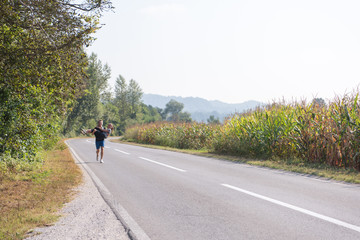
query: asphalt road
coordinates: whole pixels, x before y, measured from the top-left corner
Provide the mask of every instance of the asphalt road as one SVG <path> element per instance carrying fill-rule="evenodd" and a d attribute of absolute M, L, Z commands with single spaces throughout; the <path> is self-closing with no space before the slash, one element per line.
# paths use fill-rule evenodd
<path fill-rule="evenodd" d="M 224 161 L 168 151 L 140 147 L 131 145 L 106 142 L 104 164 L 96 163 L 94 139 L 74 139 L 67 141 L 72 150 L 93 173 L 98 182 L 111 196 L 110 204 L 116 209 L 120 209 L 120 213 L 138 239 L 170 240 L 201 239 L 323 239 L 360 239 L 360 185 L 340 183 L 319 178 Z"/>

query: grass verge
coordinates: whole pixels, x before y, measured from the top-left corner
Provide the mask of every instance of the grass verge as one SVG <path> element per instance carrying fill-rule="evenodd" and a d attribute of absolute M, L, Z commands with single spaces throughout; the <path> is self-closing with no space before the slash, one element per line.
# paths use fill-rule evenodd
<path fill-rule="evenodd" d="M 41 167 L 31 171 L 11 173 L 1 177 L 0 188 L 0 239 L 22 239 L 36 227 L 48 226 L 54 223 L 59 217 L 58 211 L 60 210 L 64 203 L 69 202 L 73 194 L 73 190 L 81 181 L 81 172 L 78 166 L 74 162 L 68 148 L 63 141 L 57 145 L 56 149 L 46 152 L 44 163 Z"/>
<path fill-rule="evenodd" d="M 158 149 L 180 152 L 223 160 L 225 160 L 252 165 L 293 172 L 306 175 L 311 175 L 324 178 L 333 180 L 360 184 L 360 174 L 358 171 L 349 169 L 341 169 L 322 164 L 318 164 L 304 163 L 298 160 L 294 159 L 285 161 L 278 159 L 262 160 L 248 159 L 236 156 L 223 155 L 212 153 L 207 150 L 197 150 L 179 149 L 173 148 L 154 145 L 140 144 L 132 142 L 128 142 L 121 139 L 112 139 L 111 141 L 129 144 L 151 148 Z"/>

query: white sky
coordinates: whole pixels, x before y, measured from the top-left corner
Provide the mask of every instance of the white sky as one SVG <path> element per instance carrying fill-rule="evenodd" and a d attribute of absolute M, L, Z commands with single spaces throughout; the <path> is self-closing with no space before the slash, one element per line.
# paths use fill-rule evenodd
<path fill-rule="evenodd" d="M 111 86 L 115 83 L 116 78 L 120 74 L 128 80 L 133 79 L 137 81 L 144 92 L 165 95 L 201 97 L 210 100 L 219 100 L 231 103 L 239 103 L 249 100 L 255 100 L 267 102 L 284 98 L 288 100 L 305 98 L 310 100 L 314 97 L 320 97 L 331 100 L 336 94 L 342 95 L 357 88 L 360 82 L 360 0 L 354 0 L 133 0 L 114 0 L 115 13 L 109 12 L 105 13 L 101 22 L 107 24 L 94 35 L 97 39 L 87 52 L 95 52 L 103 63 L 108 63 L 112 70 Z"/>

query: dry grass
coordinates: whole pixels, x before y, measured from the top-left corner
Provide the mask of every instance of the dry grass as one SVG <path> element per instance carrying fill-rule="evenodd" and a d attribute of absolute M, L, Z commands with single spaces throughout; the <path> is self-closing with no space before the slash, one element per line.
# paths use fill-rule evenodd
<path fill-rule="evenodd" d="M 81 182 L 81 172 L 77 165 L 75 164 L 69 151 L 62 143 L 58 144 L 58 149 L 50 151 L 45 154 L 45 160 L 43 166 L 39 169 L 28 172 L 18 172 L 11 175 L 11 177 L 7 176 L 1 178 L 0 187 L 0 239 L 23 239 L 26 234 L 32 229 L 36 227 L 49 225 L 55 222 L 59 217 L 58 212 L 64 204 L 70 200 L 73 192 L 73 188 Z"/>

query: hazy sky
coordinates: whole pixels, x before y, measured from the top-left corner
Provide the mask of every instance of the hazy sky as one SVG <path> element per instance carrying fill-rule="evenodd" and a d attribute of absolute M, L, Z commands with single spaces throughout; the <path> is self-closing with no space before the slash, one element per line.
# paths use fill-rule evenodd
<path fill-rule="evenodd" d="M 331 100 L 336 94 L 342 94 L 357 88 L 360 82 L 360 0 L 197 0 L 114 0 L 115 12 L 106 12 L 101 22 L 107 24 L 94 35 L 97 39 L 87 52 L 95 52 L 103 63 L 108 63 L 112 70 L 111 86 L 115 83 L 116 78 L 120 74 L 128 80 L 133 79 L 137 81 L 144 92 L 165 95 L 202 97 L 211 100 L 219 100 L 231 103 L 238 103 L 250 100 L 256 100 L 266 102 L 282 98 L 293 99 L 320 97 Z"/>

